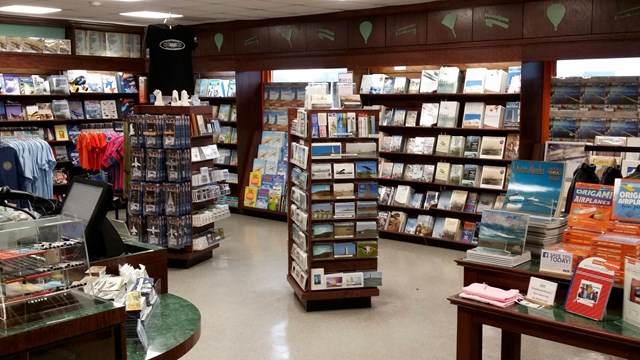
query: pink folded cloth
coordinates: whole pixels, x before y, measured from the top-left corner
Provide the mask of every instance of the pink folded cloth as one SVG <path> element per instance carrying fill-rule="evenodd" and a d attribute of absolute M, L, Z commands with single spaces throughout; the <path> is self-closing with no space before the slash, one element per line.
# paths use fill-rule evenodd
<path fill-rule="evenodd" d="M 498 301 L 484 298 L 476 295 L 468 294 L 463 292 L 459 294 L 460 297 L 477 301 L 504 308 L 508 307 L 514 304 L 516 300 L 521 296 L 519 295 L 517 296 L 512 299 L 505 301 Z"/>
<path fill-rule="evenodd" d="M 514 289 L 509 290 L 505 290 L 489 286 L 483 283 L 473 283 L 468 286 L 464 287 L 462 293 L 469 295 L 473 295 L 485 299 L 500 302 L 511 300 L 515 298 L 520 295 L 519 291 Z"/>

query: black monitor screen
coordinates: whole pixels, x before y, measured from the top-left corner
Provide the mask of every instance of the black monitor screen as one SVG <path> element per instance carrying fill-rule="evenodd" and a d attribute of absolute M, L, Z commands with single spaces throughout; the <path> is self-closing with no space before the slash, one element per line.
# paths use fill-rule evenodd
<path fill-rule="evenodd" d="M 113 196 L 113 192 L 111 184 L 89 180 L 82 178 L 74 178 L 62 207 L 62 214 L 76 217 L 86 223 L 85 236 L 89 258 L 90 261 L 106 258 L 118 256 L 125 252 L 125 247 L 120 237 L 114 229 L 107 217 L 108 211 L 112 208 Z"/>

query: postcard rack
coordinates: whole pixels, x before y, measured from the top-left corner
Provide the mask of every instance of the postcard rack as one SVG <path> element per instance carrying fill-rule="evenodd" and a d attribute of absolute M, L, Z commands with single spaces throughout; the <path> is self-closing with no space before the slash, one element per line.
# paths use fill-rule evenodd
<path fill-rule="evenodd" d="M 378 263 L 377 200 L 377 168 L 378 148 L 377 129 L 379 110 L 339 110 L 298 110 L 296 118 L 290 119 L 289 154 L 290 165 L 288 207 L 290 214 L 288 221 L 288 267 L 290 271 L 287 278 L 298 298 L 307 310 L 351 306 L 370 306 L 372 296 L 378 296 L 381 283 L 381 273 L 377 271 Z"/>

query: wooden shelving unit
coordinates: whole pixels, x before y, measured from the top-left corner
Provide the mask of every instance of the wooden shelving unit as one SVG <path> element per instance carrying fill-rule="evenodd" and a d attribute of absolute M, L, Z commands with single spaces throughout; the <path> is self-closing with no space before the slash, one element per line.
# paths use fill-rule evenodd
<path fill-rule="evenodd" d="M 296 296 L 307 310 L 371 306 L 371 296 L 379 296 L 379 288 L 364 280 L 370 272 L 377 272 L 378 265 L 377 250 L 377 199 L 370 195 L 359 197 L 359 185 L 372 184 L 377 188 L 377 176 L 375 168 L 372 173 L 359 171 L 359 161 L 377 163 L 377 128 L 378 110 L 342 110 L 307 110 L 300 112 L 289 135 L 290 172 L 288 176 L 288 207 L 290 214 L 288 221 L 288 250 L 290 254 L 288 261 L 289 274 L 287 278 Z M 312 118 L 337 113 L 346 120 L 348 112 L 357 113 L 358 118 L 374 120 L 366 124 L 375 124 L 369 133 L 374 137 L 338 137 L 326 138 L 312 137 Z M 341 179 L 313 179 L 312 166 L 320 164 L 324 166 L 343 166 L 352 163 L 354 169 L 352 177 Z M 344 158 L 319 159 L 311 154 L 313 145 L 328 143 L 339 144 Z M 347 156 L 345 150 L 346 144 L 359 143 L 374 149 L 373 154 L 366 156 Z M 332 195 L 314 199 L 314 187 L 320 183 L 330 186 Z M 331 216 L 317 217 L 313 207 L 323 202 L 331 205 Z M 352 183 L 353 197 L 335 193 L 334 185 Z M 375 244 L 375 255 L 366 257 L 360 246 Z M 300 146 L 309 149 L 301 159 L 298 151 Z M 329 226 L 332 234 L 319 233 L 320 229 Z M 345 216 L 335 216 L 339 208 L 347 210 Z M 320 247 L 331 250 L 330 256 L 320 252 Z M 351 283 L 347 280 L 353 276 L 360 280 Z M 358 204 L 364 201 L 368 202 L 366 207 L 360 208 Z M 337 283 L 332 282 L 331 277 L 340 277 Z M 350 135 L 356 135 L 357 131 L 353 131 Z M 365 209 L 374 213 L 365 213 Z M 375 209 L 370 209 L 371 202 Z"/>

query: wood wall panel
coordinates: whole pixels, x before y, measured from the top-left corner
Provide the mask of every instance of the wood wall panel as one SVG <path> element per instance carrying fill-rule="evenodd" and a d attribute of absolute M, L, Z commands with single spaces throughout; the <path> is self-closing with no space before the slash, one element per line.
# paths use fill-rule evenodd
<path fill-rule="evenodd" d="M 366 48 L 385 47 L 386 30 L 386 22 L 385 17 L 381 16 L 375 17 L 367 17 L 351 19 L 349 20 L 348 31 L 348 47 L 353 49 L 360 48 Z M 367 22 L 371 24 L 370 28 Z"/>
<path fill-rule="evenodd" d="M 593 0 L 593 34 L 608 33 L 633 32 L 640 31 L 640 0 Z"/>
<path fill-rule="evenodd" d="M 346 49 L 348 42 L 348 24 L 346 20 L 342 21 L 338 21 L 315 23 L 311 23 L 307 24 L 306 34 L 307 36 L 307 51 L 326 50 Z"/>
<path fill-rule="evenodd" d="M 204 56 L 202 55 L 214 56 L 233 55 L 235 52 L 235 31 L 232 29 L 219 29 L 217 30 L 213 29 L 196 33 L 198 40 L 198 46 L 194 54 L 197 56 Z"/>
<path fill-rule="evenodd" d="M 238 54 L 247 54 L 268 53 L 269 47 L 269 32 L 267 27 L 258 27 L 254 28 L 240 28 L 235 31 L 235 52 Z"/>
<path fill-rule="evenodd" d="M 511 5 L 488 6 L 473 8 L 473 41 L 486 41 L 506 39 L 517 39 L 522 38 L 523 16 L 523 4 L 509 4 Z"/>
<path fill-rule="evenodd" d="M 553 1 L 541 1 L 525 3 L 524 7 L 523 34 L 524 38 L 546 37 L 550 37 L 570 35 L 582 35 L 591 33 L 592 0 L 557 0 Z M 560 10 L 553 12 L 550 10 L 555 8 Z"/>
<path fill-rule="evenodd" d="M 395 46 L 423 45 L 426 44 L 426 17 L 427 19 L 426 13 L 422 12 L 412 13 L 386 16 L 386 47 Z"/>
<path fill-rule="evenodd" d="M 427 28 L 427 43 L 430 44 L 468 42 L 472 40 L 472 9 L 459 9 L 456 10 L 432 12 L 428 13 Z"/>
<path fill-rule="evenodd" d="M 291 25 L 269 26 L 269 49 L 271 53 L 284 52 L 302 52 L 306 50 L 306 43 L 307 39 L 306 34 L 306 24 L 291 24 Z"/>

